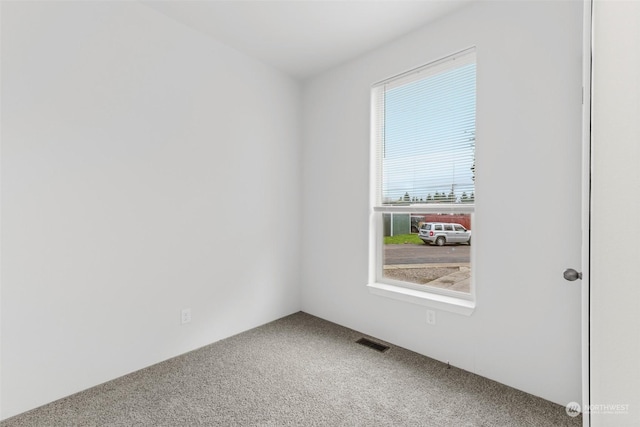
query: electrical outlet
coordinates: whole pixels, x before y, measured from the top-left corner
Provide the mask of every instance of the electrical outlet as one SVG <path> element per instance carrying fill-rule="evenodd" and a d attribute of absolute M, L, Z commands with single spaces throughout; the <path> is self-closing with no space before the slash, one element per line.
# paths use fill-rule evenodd
<path fill-rule="evenodd" d="M 191 322 L 191 310 L 190 308 L 186 308 L 181 310 L 181 322 L 182 324 L 186 324 Z"/>
<path fill-rule="evenodd" d="M 436 325 L 436 312 L 433 310 L 427 310 L 427 324 L 432 325 Z"/>

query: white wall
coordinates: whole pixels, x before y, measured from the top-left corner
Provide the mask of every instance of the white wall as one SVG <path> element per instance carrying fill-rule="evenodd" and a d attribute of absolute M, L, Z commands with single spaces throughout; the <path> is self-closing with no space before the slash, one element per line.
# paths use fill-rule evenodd
<path fill-rule="evenodd" d="M 538 186 L 535 175 L 544 173 L 550 162 L 556 169 L 575 158 L 575 171 L 579 167 L 581 142 L 582 2 L 531 2 L 479 2 L 308 82 L 303 88 L 304 124 L 303 274 L 302 307 L 306 312 L 361 331 L 561 404 L 581 400 L 579 285 L 569 286 L 561 278 L 564 267 L 579 264 L 579 245 L 572 245 L 580 236 L 580 177 L 558 180 L 558 187 Z M 370 294 L 367 289 L 369 209 L 369 120 L 370 86 L 376 82 L 475 45 L 478 59 L 477 172 L 475 241 L 478 308 L 470 317 L 438 311 L 436 327 L 426 324 L 426 308 Z M 565 214 L 564 203 L 569 203 L 576 222 L 558 229 L 536 230 L 540 217 Z M 570 262 L 554 254 L 571 244 L 576 258 Z M 558 322 L 575 324 L 570 334 L 558 333 Z M 539 262 L 534 264 L 523 253 L 524 249 L 536 251 Z M 525 198 L 506 204 L 505 196 L 524 194 Z M 542 233 L 566 235 L 566 239 L 547 239 Z M 506 229 L 504 236 L 513 240 L 498 239 L 495 233 Z M 555 227 L 558 222 L 550 221 L 544 227 Z"/>
<path fill-rule="evenodd" d="M 622 405 L 616 409 L 593 408 L 592 426 L 640 426 L 640 290 L 638 272 L 640 229 L 636 221 L 640 216 L 640 201 L 637 196 L 640 183 L 640 138 L 640 2 L 623 1 L 596 1 L 594 9 L 593 102 L 592 136 L 593 152 L 592 201 L 591 334 L 591 404 L 596 405 Z M 620 224 L 620 232 L 612 232 L 612 222 Z"/>
<path fill-rule="evenodd" d="M 2 289 L 1 417 L 5 418 L 69 394 L 210 343 L 299 310 L 300 210 L 299 85 L 281 73 L 172 21 L 138 2 L 2 2 Z M 192 323 L 180 326 L 180 309 L 192 308 Z"/>

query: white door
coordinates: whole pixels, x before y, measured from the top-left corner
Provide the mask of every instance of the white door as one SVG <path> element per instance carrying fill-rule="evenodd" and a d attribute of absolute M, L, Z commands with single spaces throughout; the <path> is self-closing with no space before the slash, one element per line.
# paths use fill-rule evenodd
<path fill-rule="evenodd" d="M 583 8 L 581 2 L 519 2 L 512 10 L 529 15 L 525 31 L 506 44 L 509 49 L 487 52 L 478 47 L 478 107 L 476 153 L 476 207 L 472 253 L 476 281 L 477 317 L 483 321 L 483 341 L 478 340 L 478 365 L 483 367 L 480 373 L 531 392 L 563 405 L 573 401 L 582 403 L 582 296 L 583 280 L 567 281 L 562 274 L 569 267 L 579 272 L 587 268 L 583 263 L 583 207 L 588 204 L 583 195 L 583 58 Z M 488 337 L 486 328 L 496 335 Z M 483 92 L 484 86 L 495 90 Z M 490 102 L 491 108 L 480 108 Z"/>

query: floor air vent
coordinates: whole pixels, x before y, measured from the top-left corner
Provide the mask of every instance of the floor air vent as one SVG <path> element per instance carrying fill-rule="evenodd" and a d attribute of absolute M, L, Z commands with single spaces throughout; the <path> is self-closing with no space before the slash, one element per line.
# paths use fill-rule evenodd
<path fill-rule="evenodd" d="M 384 352 L 388 350 L 389 350 L 390 347 L 370 340 L 365 338 L 362 338 L 358 340 L 357 339 L 356 343 L 373 349 L 380 352 Z"/>

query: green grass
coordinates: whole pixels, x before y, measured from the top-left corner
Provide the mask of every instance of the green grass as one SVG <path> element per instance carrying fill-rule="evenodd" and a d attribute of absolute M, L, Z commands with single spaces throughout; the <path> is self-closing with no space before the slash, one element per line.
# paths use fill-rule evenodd
<path fill-rule="evenodd" d="M 404 235 L 388 236 L 384 237 L 384 244 L 423 244 L 423 241 L 419 238 L 417 234 L 402 234 Z"/>

